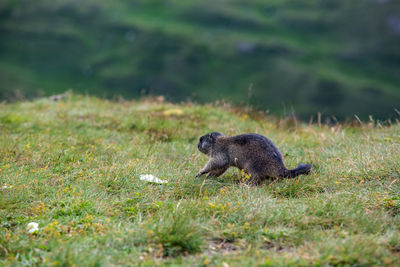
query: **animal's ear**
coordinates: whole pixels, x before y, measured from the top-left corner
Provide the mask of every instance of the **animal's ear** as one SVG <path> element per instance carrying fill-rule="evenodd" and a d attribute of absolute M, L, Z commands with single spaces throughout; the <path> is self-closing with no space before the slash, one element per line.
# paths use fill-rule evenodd
<path fill-rule="evenodd" d="M 213 141 L 214 143 L 218 137 L 223 136 L 223 134 L 218 132 L 214 132 L 209 134 L 211 138 Z"/>

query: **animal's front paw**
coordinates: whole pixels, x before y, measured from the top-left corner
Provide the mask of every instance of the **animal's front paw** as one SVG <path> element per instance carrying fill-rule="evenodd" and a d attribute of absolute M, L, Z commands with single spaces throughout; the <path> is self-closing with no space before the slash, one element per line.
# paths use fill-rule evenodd
<path fill-rule="evenodd" d="M 213 172 L 209 172 L 208 174 L 207 172 L 206 178 L 214 178 L 218 176 L 217 174 Z"/>

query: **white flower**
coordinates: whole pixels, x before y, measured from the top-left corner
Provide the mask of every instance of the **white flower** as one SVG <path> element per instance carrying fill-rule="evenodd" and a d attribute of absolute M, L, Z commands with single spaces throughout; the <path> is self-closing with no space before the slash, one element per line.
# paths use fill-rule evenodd
<path fill-rule="evenodd" d="M 38 223 L 34 222 L 30 222 L 27 226 L 27 232 L 30 234 L 37 234 L 39 230 Z"/>
<path fill-rule="evenodd" d="M 162 184 L 167 183 L 169 182 L 165 180 L 162 180 L 150 174 L 145 174 L 147 175 L 140 175 L 140 180 L 149 182 L 154 183 Z"/>
<path fill-rule="evenodd" d="M 3 189 L 10 189 L 13 187 L 10 185 L 6 185 L 8 184 L 4 185 L 0 188 Z"/>

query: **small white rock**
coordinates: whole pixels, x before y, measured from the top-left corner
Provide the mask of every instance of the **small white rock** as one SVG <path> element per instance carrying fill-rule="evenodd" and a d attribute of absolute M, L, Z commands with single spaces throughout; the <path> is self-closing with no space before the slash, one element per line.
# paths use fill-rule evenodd
<path fill-rule="evenodd" d="M 162 180 L 150 174 L 146 174 L 144 175 L 140 175 L 140 180 L 149 182 L 154 183 L 161 184 L 168 183 L 168 181 L 164 180 Z"/>
<path fill-rule="evenodd" d="M 30 234 L 37 234 L 39 230 L 39 226 L 38 223 L 34 222 L 30 222 L 27 226 L 27 232 Z"/>

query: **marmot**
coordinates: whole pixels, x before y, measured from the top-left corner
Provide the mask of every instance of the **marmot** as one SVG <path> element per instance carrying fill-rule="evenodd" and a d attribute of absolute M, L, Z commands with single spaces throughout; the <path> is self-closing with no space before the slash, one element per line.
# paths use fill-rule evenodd
<path fill-rule="evenodd" d="M 303 174 L 309 174 L 312 167 L 310 164 L 301 164 L 295 169 L 290 170 L 285 167 L 283 157 L 278 148 L 267 138 L 258 134 L 245 134 L 234 136 L 225 136 L 218 132 L 215 132 L 204 135 L 199 139 L 198 148 L 201 152 L 211 157 L 207 164 L 200 170 L 196 177 L 206 174 L 209 176 L 217 177 L 221 175 L 230 167 L 236 167 L 244 171 L 250 175 L 249 183 L 253 184 L 257 184 L 266 179 L 271 178 L 281 178 L 285 177 L 290 178 Z"/>

